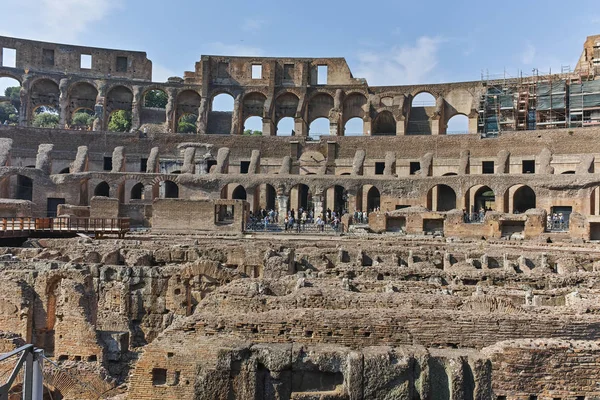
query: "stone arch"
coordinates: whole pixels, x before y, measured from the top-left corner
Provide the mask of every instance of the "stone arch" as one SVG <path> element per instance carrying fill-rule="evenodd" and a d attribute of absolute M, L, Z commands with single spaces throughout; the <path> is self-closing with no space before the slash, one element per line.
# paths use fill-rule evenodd
<path fill-rule="evenodd" d="M 98 185 L 97 184 L 94 190 L 94 196 L 97 196 L 110 197 L 110 188 L 109 184 L 105 181 L 101 181 Z"/>
<path fill-rule="evenodd" d="M 170 180 L 165 180 L 160 182 L 159 187 L 160 193 L 160 197 L 166 199 L 175 199 L 179 198 L 179 189 L 178 185 L 174 182 Z"/>
<path fill-rule="evenodd" d="M 530 186 L 519 184 L 510 187 L 507 191 L 507 196 L 505 196 L 505 208 L 510 213 L 523 213 L 532 208 L 536 208 L 537 204 L 536 195 L 535 191 Z"/>
<path fill-rule="evenodd" d="M 194 126 L 193 132 L 191 126 L 179 126 L 182 120 L 190 124 L 192 123 L 191 119 L 187 120 L 185 118 L 186 115 L 193 115 L 198 116 L 199 109 L 201 102 L 201 96 L 194 90 L 188 89 L 177 94 L 176 101 L 176 105 L 175 120 L 177 124 L 175 131 L 180 133 L 196 133 L 196 129 Z M 194 120 L 194 125 L 197 123 Z"/>
<path fill-rule="evenodd" d="M 262 117 L 256 116 L 250 116 L 244 120 L 244 122 L 243 133 L 246 134 L 246 132 L 252 132 L 253 135 L 255 131 L 256 132 L 260 132 L 261 136 L 262 134 Z"/>
<path fill-rule="evenodd" d="M 330 111 L 334 108 L 334 98 L 330 94 L 321 92 L 313 96 L 310 100 L 308 104 L 308 118 L 307 122 L 310 124 L 314 121 L 319 118 L 329 118 Z"/>
<path fill-rule="evenodd" d="M 144 186 L 141 182 L 137 182 L 131 189 L 130 194 L 130 199 L 133 200 L 142 200 L 144 197 Z"/>
<path fill-rule="evenodd" d="M 19 200 L 26 200 L 33 201 L 33 178 L 20 174 L 8 174 L 2 177 L 0 187 L 0 197 Z"/>
<path fill-rule="evenodd" d="M 77 82 L 71 85 L 69 89 L 69 99 L 67 116 L 68 116 L 67 124 L 71 126 L 73 123 L 73 118 L 78 111 L 83 110 L 87 110 L 92 112 L 92 115 L 95 114 L 95 107 L 98 91 L 94 85 L 88 82 L 83 81 L 81 82 Z"/>
<path fill-rule="evenodd" d="M 343 103 L 343 107 L 342 124 L 345 126 L 348 121 L 354 118 L 360 118 L 364 120 L 366 115 L 365 111 L 365 107 L 367 103 L 367 99 L 364 94 L 355 92 L 347 95 Z"/>
<path fill-rule="evenodd" d="M 324 191 L 323 206 L 324 211 L 328 209 L 340 213 L 348 209 L 347 204 L 348 197 L 347 196 L 347 190 L 343 186 L 339 185 L 335 185 L 330 187 Z"/>
<path fill-rule="evenodd" d="M 30 95 L 29 99 L 31 112 L 29 114 L 28 112 L 29 118 L 28 124 L 32 124 L 35 118 L 36 114 L 43 113 L 49 113 L 57 116 L 58 120 L 60 91 L 59 86 L 55 81 L 47 78 L 42 78 L 34 81 L 31 86 Z"/>
<path fill-rule="evenodd" d="M 264 114 L 264 107 L 266 100 L 266 96 L 259 92 L 251 92 L 246 94 L 243 98 L 242 103 L 242 117 L 244 121 L 248 118 L 253 116 L 263 118 Z"/>
<path fill-rule="evenodd" d="M 279 136 L 294 136 L 295 134 L 295 128 L 294 130 L 295 123 L 294 118 L 290 117 L 284 117 L 280 119 L 279 118 L 276 129 L 276 135 Z"/>
<path fill-rule="evenodd" d="M 117 110 L 123 110 L 131 112 L 132 111 L 133 97 L 133 93 L 130 88 L 122 85 L 118 85 L 111 88 L 108 92 L 106 96 L 106 110 L 108 115 Z"/>
<path fill-rule="evenodd" d="M 453 188 L 447 185 L 442 184 L 438 184 L 433 187 L 428 191 L 427 196 L 427 208 L 433 211 L 448 211 L 456 209 L 457 203 L 457 198 L 456 193 Z"/>
<path fill-rule="evenodd" d="M 2 104 L 2 109 L 0 109 L 0 125 L 5 123 L 15 125 L 19 124 L 19 117 L 21 105 L 20 99 L 21 83 L 20 79 L 15 78 L 9 74 L 0 73 L 0 92 L 0 103 L 8 103 L 6 104 Z M 14 89 L 8 89 L 11 88 L 18 88 L 18 90 Z"/>
<path fill-rule="evenodd" d="M 129 128 L 131 127 L 133 102 L 133 93 L 130 88 L 122 85 L 117 85 L 110 89 L 106 97 L 106 129 L 109 130 L 109 126 L 112 119 L 116 114 L 114 113 L 122 111 L 124 113 L 124 117 L 129 120 Z M 123 132 L 128 131 L 127 126 L 115 130 Z"/>
<path fill-rule="evenodd" d="M 408 124 L 407 129 L 407 134 L 412 135 L 432 135 L 432 124 L 430 116 L 434 113 L 436 106 L 436 97 L 428 91 L 420 91 L 412 98 Z"/>
<path fill-rule="evenodd" d="M 366 209 L 363 211 L 368 211 L 369 213 L 373 211 L 381 206 L 381 194 L 378 188 L 374 186 L 372 186 L 368 191 L 366 196 L 367 204 Z"/>
<path fill-rule="evenodd" d="M 167 92 L 162 88 L 155 86 L 146 88 L 141 97 L 140 120 L 141 125 L 159 126 L 164 129 L 164 125 L 167 121 L 167 106 L 169 99 Z"/>
<path fill-rule="evenodd" d="M 469 213 L 478 212 L 482 209 L 495 211 L 497 210 L 496 201 L 496 196 L 494 190 L 488 186 L 484 185 L 474 185 L 467 190 L 465 195 L 466 199 L 465 204 Z"/>
<path fill-rule="evenodd" d="M 276 199 L 277 197 L 277 192 L 274 186 L 270 184 L 261 184 L 255 188 L 254 193 L 254 204 L 251 204 L 252 210 L 256 212 L 260 209 L 271 210 L 271 209 L 276 210 L 278 207 Z"/>
<path fill-rule="evenodd" d="M 320 117 L 312 121 L 309 126 L 309 136 L 313 138 L 317 138 L 321 136 L 325 136 L 330 135 L 330 123 L 329 119 L 324 117 Z"/>
<path fill-rule="evenodd" d="M 207 133 L 216 134 L 230 134 L 232 129 L 233 121 L 233 117 L 235 102 L 234 96 L 227 92 L 216 92 L 211 99 L 210 111 L 208 114 L 208 129 Z"/>
<path fill-rule="evenodd" d="M 290 189 L 290 193 L 288 201 L 288 210 L 294 210 L 296 219 L 298 216 L 298 210 L 301 208 L 307 210 L 313 210 L 312 194 L 311 189 L 305 184 L 300 183 L 295 185 Z"/>
<path fill-rule="evenodd" d="M 275 100 L 275 121 L 278 123 L 281 119 L 286 117 L 295 118 L 299 103 L 299 97 L 295 94 L 291 92 L 286 92 L 279 95 Z"/>
<path fill-rule="evenodd" d="M 364 120 L 358 117 L 354 117 L 345 122 L 344 129 L 344 136 L 364 136 Z"/>
<path fill-rule="evenodd" d="M 396 121 L 394 116 L 389 110 L 385 110 L 378 113 L 373 122 L 373 128 L 372 135 L 376 136 L 383 135 L 396 135 Z"/>
<path fill-rule="evenodd" d="M 452 135 L 453 134 L 465 134 L 472 133 L 469 130 L 469 119 L 467 115 L 458 113 L 448 119 L 446 127 L 446 134 Z"/>

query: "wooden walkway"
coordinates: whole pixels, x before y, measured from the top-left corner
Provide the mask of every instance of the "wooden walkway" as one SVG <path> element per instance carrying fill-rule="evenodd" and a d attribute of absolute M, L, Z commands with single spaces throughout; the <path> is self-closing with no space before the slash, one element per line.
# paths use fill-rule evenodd
<path fill-rule="evenodd" d="M 107 234 L 116 234 L 119 238 L 123 238 L 130 229 L 130 220 L 127 218 L 71 218 L 67 217 L 47 218 L 0 218 L 0 238 L 23 237 L 28 237 L 34 235 L 64 233 L 81 233 L 94 234 L 98 239 Z"/>

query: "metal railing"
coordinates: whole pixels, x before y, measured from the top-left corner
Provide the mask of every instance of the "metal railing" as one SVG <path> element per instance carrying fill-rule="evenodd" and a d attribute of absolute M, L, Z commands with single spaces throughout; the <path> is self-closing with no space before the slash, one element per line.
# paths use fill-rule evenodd
<path fill-rule="evenodd" d="M 81 218 L 73 217 L 40 218 L 18 217 L 13 218 L 0 218 L 0 236 L 9 236 L 17 232 L 76 232 L 113 233 L 124 234 L 130 230 L 130 218 Z"/>
<path fill-rule="evenodd" d="M 11 373 L 5 382 L 0 387 L 0 400 L 8 400 L 10 390 L 19 374 L 24 365 L 24 376 L 22 384 L 22 400 L 43 400 L 43 377 L 42 373 L 43 357 L 43 350 L 35 348 L 32 343 L 18 348 L 8 353 L 0 355 L 0 362 L 1 362 L 20 355 Z"/>

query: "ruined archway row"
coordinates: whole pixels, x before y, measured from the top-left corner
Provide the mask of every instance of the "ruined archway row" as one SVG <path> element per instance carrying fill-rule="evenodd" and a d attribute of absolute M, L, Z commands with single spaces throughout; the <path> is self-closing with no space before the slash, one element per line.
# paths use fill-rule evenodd
<path fill-rule="evenodd" d="M 475 133 L 477 129 L 477 117 L 471 95 L 465 89 L 453 89 L 445 98 L 443 92 L 434 92 L 431 103 L 418 100 L 426 91 L 409 87 L 391 90 L 384 93 L 374 93 L 366 86 L 344 89 L 328 86 L 307 88 L 280 88 L 273 91 L 242 86 L 208 87 L 178 83 L 160 83 L 82 78 L 60 78 L 54 75 L 32 73 L 17 77 L 21 85 L 21 107 L 19 117 L 21 125 L 31 126 L 35 115 L 42 111 L 57 114 L 57 128 L 126 132 L 138 130 L 165 133 L 243 134 L 257 131 L 266 136 L 282 135 L 309 136 L 333 135 L 338 136 L 426 134 L 456 133 L 447 127 L 450 121 L 460 119 L 464 126 L 460 133 Z M 228 98 L 229 107 L 219 108 L 218 98 Z M 245 124 L 250 118 L 256 119 L 253 130 Z"/>

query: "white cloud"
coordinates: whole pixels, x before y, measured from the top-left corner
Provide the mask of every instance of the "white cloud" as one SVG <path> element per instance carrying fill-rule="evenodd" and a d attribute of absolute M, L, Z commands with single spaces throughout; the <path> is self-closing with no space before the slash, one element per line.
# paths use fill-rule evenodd
<path fill-rule="evenodd" d="M 395 46 L 386 51 L 378 52 L 371 51 L 367 52 L 363 52 L 358 55 L 359 62 L 355 76 L 358 77 L 366 78 L 370 85 L 387 85 L 410 84 L 421 83 L 427 80 L 431 80 L 430 74 L 436 67 L 438 63 L 438 52 L 440 44 L 445 40 L 439 37 L 430 37 L 424 36 L 417 39 L 415 45 Z"/>
<path fill-rule="evenodd" d="M 246 18 L 243 23 L 241 27 L 242 30 L 248 32 L 256 32 L 262 29 L 265 25 L 267 21 L 266 20 L 261 18 L 254 17 L 252 18 Z"/>
<path fill-rule="evenodd" d="M 532 43 L 528 42 L 525 48 L 521 54 L 521 61 L 522 63 L 527 65 L 532 64 L 535 58 L 536 54 L 536 49 L 534 45 Z"/>
<path fill-rule="evenodd" d="M 263 54 L 263 50 L 258 47 L 241 44 L 228 44 L 221 42 L 214 42 L 206 44 L 206 49 L 208 54 L 218 55 L 241 56 L 259 56 Z"/>
<path fill-rule="evenodd" d="M 1 35 L 29 38 L 46 41 L 63 42 L 75 41 L 79 34 L 88 29 L 91 23 L 101 20 L 112 10 L 120 5 L 118 0 L 31 0 L 26 2 L 13 1 L 3 6 L 3 14 L 11 18 L 3 18 L 0 30 Z"/>

